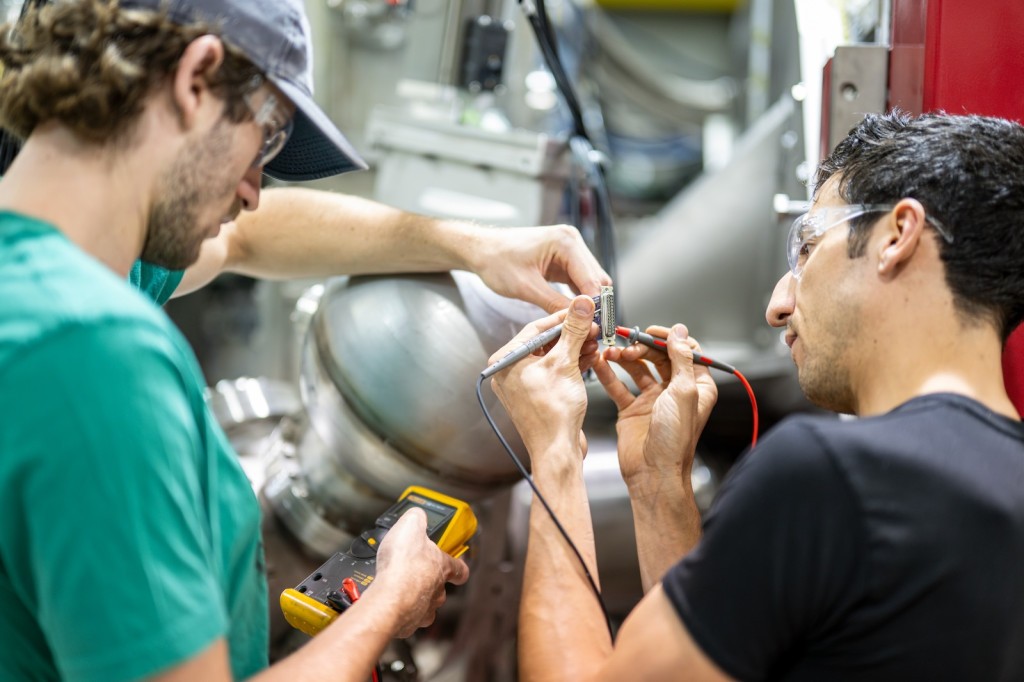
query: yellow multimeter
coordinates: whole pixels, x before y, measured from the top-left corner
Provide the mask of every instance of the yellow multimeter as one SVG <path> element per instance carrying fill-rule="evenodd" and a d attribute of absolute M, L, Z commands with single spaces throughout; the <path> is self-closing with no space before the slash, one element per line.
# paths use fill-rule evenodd
<path fill-rule="evenodd" d="M 286 622 L 312 637 L 337 618 L 358 596 L 359 589 L 368 587 L 373 581 L 376 571 L 376 553 L 380 543 L 388 531 L 407 510 L 414 507 L 423 509 L 427 517 L 427 534 L 442 551 L 457 559 L 468 550 L 467 542 L 477 530 L 477 519 L 467 503 L 432 490 L 417 486 L 409 486 L 397 501 L 376 520 L 374 528 L 364 532 L 353 540 L 348 550 L 336 553 L 296 587 L 284 590 L 280 597 L 280 603 Z"/>

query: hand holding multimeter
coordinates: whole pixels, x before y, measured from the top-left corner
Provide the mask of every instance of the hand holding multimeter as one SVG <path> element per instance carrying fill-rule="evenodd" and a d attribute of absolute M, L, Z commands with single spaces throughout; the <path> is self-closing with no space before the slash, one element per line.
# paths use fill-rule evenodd
<path fill-rule="evenodd" d="M 410 602 L 408 620 L 397 626 L 397 636 L 407 636 L 419 626 L 430 622 L 443 592 L 445 580 L 459 585 L 468 578 L 468 570 L 462 562 L 455 562 L 468 548 L 467 542 L 476 530 L 476 519 L 467 503 L 427 489 L 413 486 L 401 494 L 398 501 L 378 518 L 375 526 L 355 538 L 348 549 L 334 555 L 295 588 L 285 590 L 280 597 L 281 608 L 288 623 L 309 635 L 315 635 L 361 598 L 363 591 L 380 581 L 378 589 L 388 590 L 390 585 Z M 426 516 L 425 534 L 421 521 L 401 518 L 412 508 L 420 508 Z M 433 543 L 448 556 L 416 550 L 418 543 Z M 393 532 L 397 536 L 389 540 L 378 556 L 385 535 Z M 403 555 L 403 547 L 412 550 L 418 561 Z M 429 566 L 431 556 L 446 565 Z"/>

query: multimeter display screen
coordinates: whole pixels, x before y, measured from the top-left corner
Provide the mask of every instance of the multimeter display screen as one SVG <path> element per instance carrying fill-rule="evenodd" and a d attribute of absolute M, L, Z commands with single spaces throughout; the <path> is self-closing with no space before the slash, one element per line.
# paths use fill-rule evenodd
<path fill-rule="evenodd" d="M 428 521 L 428 528 L 432 529 L 436 528 L 450 517 L 451 513 L 444 513 L 407 501 L 396 510 L 395 514 L 399 517 L 409 509 L 415 507 L 419 507 L 426 513 Z"/>

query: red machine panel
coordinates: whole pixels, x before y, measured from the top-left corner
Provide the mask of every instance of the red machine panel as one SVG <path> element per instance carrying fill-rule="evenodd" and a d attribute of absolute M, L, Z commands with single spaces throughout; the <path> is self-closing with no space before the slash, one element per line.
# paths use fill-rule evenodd
<path fill-rule="evenodd" d="M 952 113 L 973 113 L 998 116 L 1024 121 L 1024 3 L 1004 0 L 893 0 L 891 56 L 889 77 L 891 106 L 898 106 L 914 113 L 942 110 Z"/>
<path fill-rule="evenodd" d="M 942 110 L 951 113 L 970 113 L 998 116 L 1024 122 L 1024 3 L 1017 0 L 893 0 L 891 56 L 889 70 L 889 104 L 914 113 Z M 1024 415 L 1024 329 L 1023 325 L 1015 331 L 1008 342 L 1003 359 L 1007 389 L 1019 412 Z"/>
<path fill-rule="evenodd" d="M 1021 33 L 1024 28 L 1024 3 L 1004 0 L 928 0 L 928 28 L 925 45 L 923 103 L 924 111 L 939 109 L 952 113 L 972 113 L 1024 120 L 1024 43 Z"/>

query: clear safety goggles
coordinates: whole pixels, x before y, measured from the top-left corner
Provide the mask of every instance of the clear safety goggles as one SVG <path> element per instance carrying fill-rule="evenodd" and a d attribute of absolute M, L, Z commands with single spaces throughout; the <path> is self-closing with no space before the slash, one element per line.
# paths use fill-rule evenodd
<path fill-rule="evenodd" d="M 790 270 L 795 279 L 799 279 L 817 241 L 828 231 L 851 220 L 867 214 L 892 210 L 896 206 L 891 204 L 855 204 L 845 206 L 821 208 L 800 216 L 794 220 L 787 239 L 787 257 Z M 936 219 L 926 215 L 926 220 L 949 243 L 953 243 L 953 238 L 947 229 Z"/>
<path fill-rule="evenodd" d="M 263 141 L 260 149 L 252 164 L 253 168 L 263 168 L 280 153 L 289 138 L 294 126 L 293 119 L 280 105 L 279 99 L 272 93 L 268 93 L 266 99 L 258 108 L 253 105 L 252 98 L 248 93 L 245 97 L 245 101 L 253 115 L 253 120 L 263 129 Z"/>

